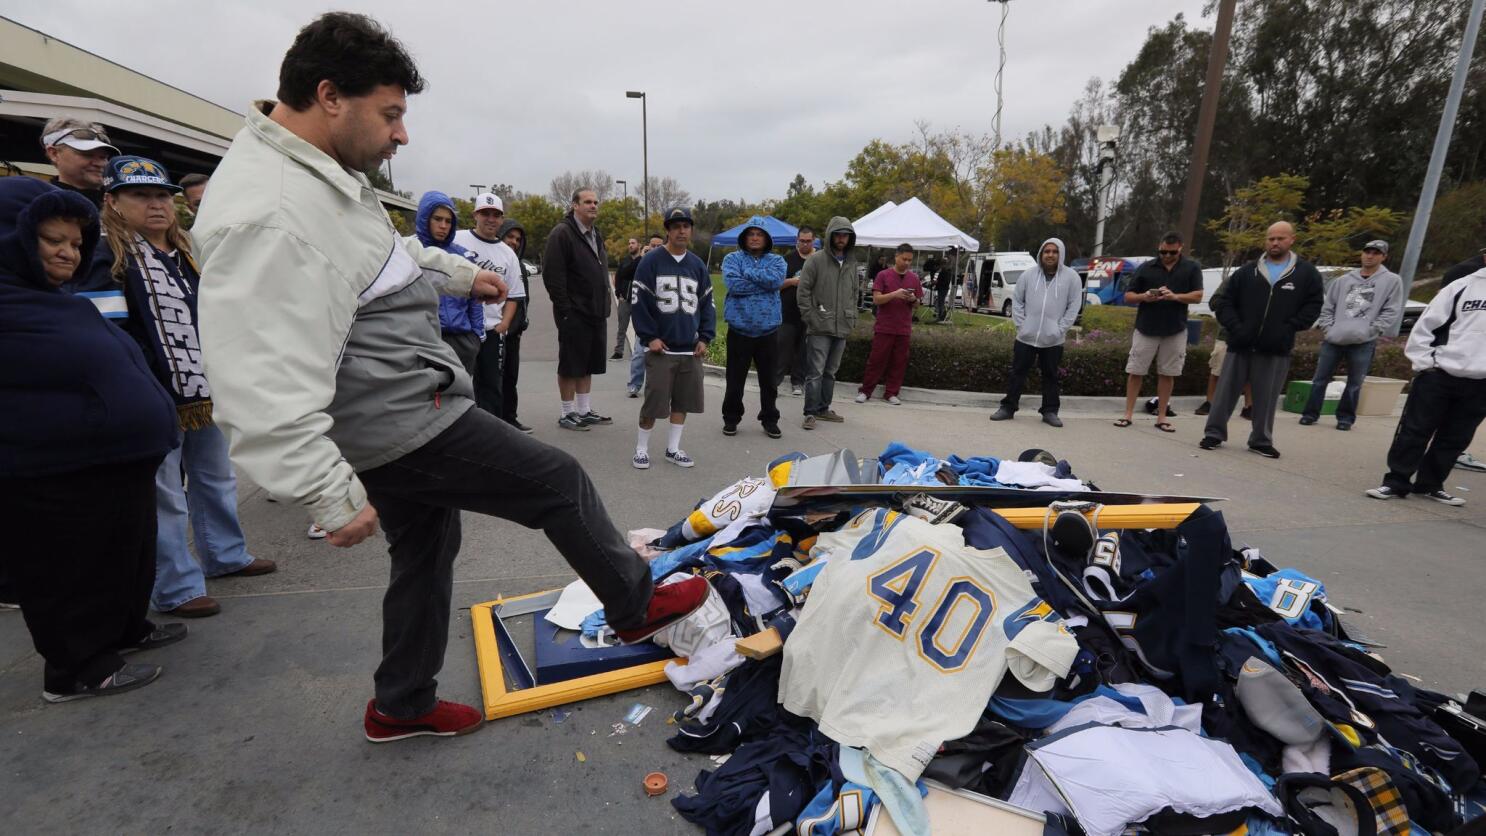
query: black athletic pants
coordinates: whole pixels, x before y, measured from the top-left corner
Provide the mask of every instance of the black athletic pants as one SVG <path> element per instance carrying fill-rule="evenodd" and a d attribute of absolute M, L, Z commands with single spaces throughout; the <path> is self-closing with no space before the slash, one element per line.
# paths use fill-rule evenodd
<path fill-rule="evenodd" d="M 512 424 L 517 422 L 518 397 L 517 389 L 520 367 L 520 356 L 521 334 L 514 326 L 512 332 L 508 333 L 503 342 L 501 418 Z M 518 320 L 524 314 L 519 314 Z"/>
<path fill-rule="evenodd" d="M 785 320 L 776 331 L 778 346 L 775 377 L 776 389 L 783 386 L 784 380 L 787 374 L 793 387 L 802 388 L 806 377 L 805 363 L 807 353 L 805 344 L 806 330 L 803 322 Z"/>
<path fill-rule="evenodd" d="M 1382 483 L 1403 496 L 1411 492 L 1429 492 L 1443 489 L 1444 482 L 1460 454 L 1470 443 L 1476 430 L 1486 415 L 1486 379 L 1472 379 L 1453 376 L 1437 368 L 1415 375 L 1387 457 L 1388 472 Z"/>
<path fill-rule="evenodd" d="M 447 643 L 452 595 L 452 567 L 461 543 L 460 510 L 507 519 L 527 527 L 540 529 L 603 603 L 609 624 L 623 629 L 643 622 L 653 590 L 649 567 L 626 542 L 609 517 L 591 480 L 572 456 L 520 432 L 485 411 L 472 407 L 446 430 L 421 447 L 388 464 L 359 474 L 388 539 L 391 562 L 389 585 L 383 601 L 383 659 L 374 676 L 377 707 L 385 714 L 406 719 L 424 714 L 435 706 L 436 675 L 442 666 Z"/>
<path fill-rule="evenodd" d="M 737 425 L 745 413 L 743 399 L 744 389 L 751 366 L 756 366 L 760 395 L 759 421 L 765 424 L 776 424 L 780 418 L 776 404 L 778 375 L 776 371 L 779 349 L 777 329 L 761 336 L 749 337 L 729 328 L 726 337 L 726 386 L 722 409 L 724 425 Z"/>
<path fill-rule="evenodd" d="M 1045 414 L 1057 414 L 1060 407 L 1060 385 L 1057 373 L 1064 351 L 1064 345 L 1038 348 L 1019 341 L 1014 341 L 1012 368 L 1006 391 L 1000 405 L 1014 414 L 1019 407 L 1019 400 L 1033 365 L 1037 365 L 1041 376 L 1042 398 L 1039 412 Z"/>
<path fill-rule="evenodd" d="M 504 408 L 504 393 L 503 386 L 504 340 L 494 331 L 488 331 L 484 342 L 480 344 L 473 370 L 471 372 L 477 407 L 498 417 L 502 416 Z"/>
<path fill-rule="evenodd" d="M 155 576 L 157 522 L 154 479 L 161 458 L 96 467 L 61 475 L 0 479 L 0 530 L 7 531 L 6 568 L 35 648 L 44 660 L 44 688 L 59 693 L 98 684 L 125 664 L 117 649 L 136 644 L 155 629 L 146 617 Z"/>
<path fill-rule="evenodd" d="M 455 352 L 467 373 L 474 377 L 477 359 L 482 344 L 479 336 L 468 332 L 446 332 L 441 333 L 442 338 Z"/>

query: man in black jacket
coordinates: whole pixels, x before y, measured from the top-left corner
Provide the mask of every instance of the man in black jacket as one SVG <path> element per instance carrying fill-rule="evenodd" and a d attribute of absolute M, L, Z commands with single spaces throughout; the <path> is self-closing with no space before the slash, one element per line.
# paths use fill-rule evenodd
<path fill-rule="evenodd" d="M 1278 399 L 1285 382 L 1296 332 L 1312 327 L 1320 312 L 1324 299 L 1323 282 L 1315 267 L 1293 254 L 1294 232 L 1292 225 L 1282 221 L 1271 225 L 1266 234 L 1266 255 L 1237 269 L 1229 279 L 1226 291 L 1213 299 L 1213 313 L 1226 332 L 1228 349 L 1200 447 L 1210 451 L 1227 440 L 1227 423 L 1246 383 L 1252 387 L 1252 430 L 1247 444 L 1252 451 L 1273 459 L 1281 455 L 1272 442 L 1273 423 Z"/>
<path fill-rule="evenodd" d="M 552 230 L 546 242 L 542 266 L 544 282 L 549 294 L 558 331 L 559 355 L 557 372 L 562 411 L 558 424 L 563 429 L 587 431 L 592 424 L 612 424 L 612 419 L 593 411 L 590 400 L 592 375 L 605 373 L 607 333 L 607 321 L 610 311 L 610 287 L 607 255 L 602 234 L 595 226 L 599 203 L 596 192 L 591 189 L 581 189 L 573 194 L 570 212 Z"/>
<path fill-rule="evenodd" d="M 627 253 L 621 260 L 614 277 L 614 289 L 617 311 L 617 325 L 615 342 L 610 360 L 619 360 L 623 358 L 623 349 L 629 329 L 631 306 L 629 294 L 635 271 L 638 265 L 640 245 L 637 239 L 629 238 L 627 245 Z"/>

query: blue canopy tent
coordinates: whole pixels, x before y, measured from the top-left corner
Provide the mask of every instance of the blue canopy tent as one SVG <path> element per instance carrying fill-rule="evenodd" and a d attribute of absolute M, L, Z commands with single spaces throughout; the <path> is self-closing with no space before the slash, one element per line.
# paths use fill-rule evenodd
<path fill-rule="evenodd" d="M 793 246 L 797 239 L 798 228 L 771 216 L 763 216 L 758 224 L 771 236 L 776 247 L 784 247 Z M 754 225 L 752 219 L 725 231 L 712 236 L 712 246 L 733 247 L 738 246 L 738 238 L 747 226 Z"/>

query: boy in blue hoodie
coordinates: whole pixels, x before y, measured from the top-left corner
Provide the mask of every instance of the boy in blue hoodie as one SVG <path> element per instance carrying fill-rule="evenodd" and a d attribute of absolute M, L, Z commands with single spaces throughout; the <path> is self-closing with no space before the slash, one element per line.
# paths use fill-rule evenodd
<path fill-rule="evenodd" d="M 678 466 L 689 468 L 695 463 L 679 446 L 687 414 L 704 411 L 703 371 L 701 360 L 714 337 L 716 315 L 709 272 L 705 263 L 689 250 L 693 222 L 689 210 L 679 207 L 668 210 L 663 221 L 666 232 L 666 245 L 649 253 L 641 260 L 631 287 L 632 322 L 640 343 L 646 347 L 645 397 L 640 411 L 637 447 L 631 464 L 638 469 L 649 469 L 648 447 L 650 433 L 658 417 L 668 416 L 670 421 L 665 459 Z"/>
<path fill-rule="evenodd" d="M 442 338 L 455 351 L 466 371 L 473 378 L 482 341 L 485 337 L 483 304 L 476 298 L 464 299 L 439 295 L 439 314 Z M 454 243 L 457 226 L 457 213 L 452 199 L 440 191 L 428 191 L 421 197 L 415 219 L 415 236 L 424 246 L 434 246 L 464 257 L 476 260 L 466 249 Z"/>
<path fill-rule="evenodd" d="M 772 252 L 773 242 L 760 216 L 753 216 L 738 237 L 739 249 L 727 255 L 722 262 L 722 273 L 727 291 L 724 304 L 724 317 L 729 326 L 726 338 L 726 387 L 722 410 L 724 435 L 736 435 L 738 423 L 744 415 L 743 392 L 750 366 L 756 366 L 760 391 L 760 409 L 758 416 L 768 437 L 779 439 L 776 365 L 778 354 L 777 331 L 782 321 L 780 294 L 787 270 L 784 258 Z"/>

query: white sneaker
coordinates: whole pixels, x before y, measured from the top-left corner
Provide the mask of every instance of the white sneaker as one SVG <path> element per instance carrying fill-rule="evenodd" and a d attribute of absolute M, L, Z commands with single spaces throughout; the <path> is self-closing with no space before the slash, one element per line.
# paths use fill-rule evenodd
<path fill-rule="evenodd" d="M 651 463 L 647 451 L 637 451 L 632 458 L 632 466 L 637 469 L 649 469 Z"/>
<path fill-rule="evenodd" d="M 798 386 L 793 386 L 791 392 L 792 396 L 802 396 L 803 392 L 802 388 Z"/>
<path fill-rule="evenodd" d="M 896 396 L 892 396 L 887 398 L 887 403 L 891 405 L 901 405 L 901 400 Z"/>
<path fill-rule="evenodd" d="M 311 522 L 306 536 L 310 539 L 315 540 L 325 539 L 328 533 L 326 530 Z"/>
<path fill-rule="evenodd" d="M 680 450 L 672 451 L 668 449 L 665 453 L 666 459 L 675 465 L 686 468 L 690 468 L 694 466 L 694 462 L 684 451 Z"/>
<path fill-rule="evenodd" d="M 1476 459 L 1470 452 L 1466 451 L 1460 454 L 1456 461 L 1456 466 L 1475 471 L 1486 472 L 1486 462 Z"/>
<path fill-rule="evenodd" d="M 868 400 L 868 396 L 864 393 L 859 392 L 856 396 L 854 400 L 855 403 L 860 404 L 864 403 Z"/>
<path fill-rule="evenodd" d="M 1382 486 L 1366 490 L 1364 494 L 1374 499 L 1385 500 L 1390 500 L 1400 495 L 1387 486 Z"/>

